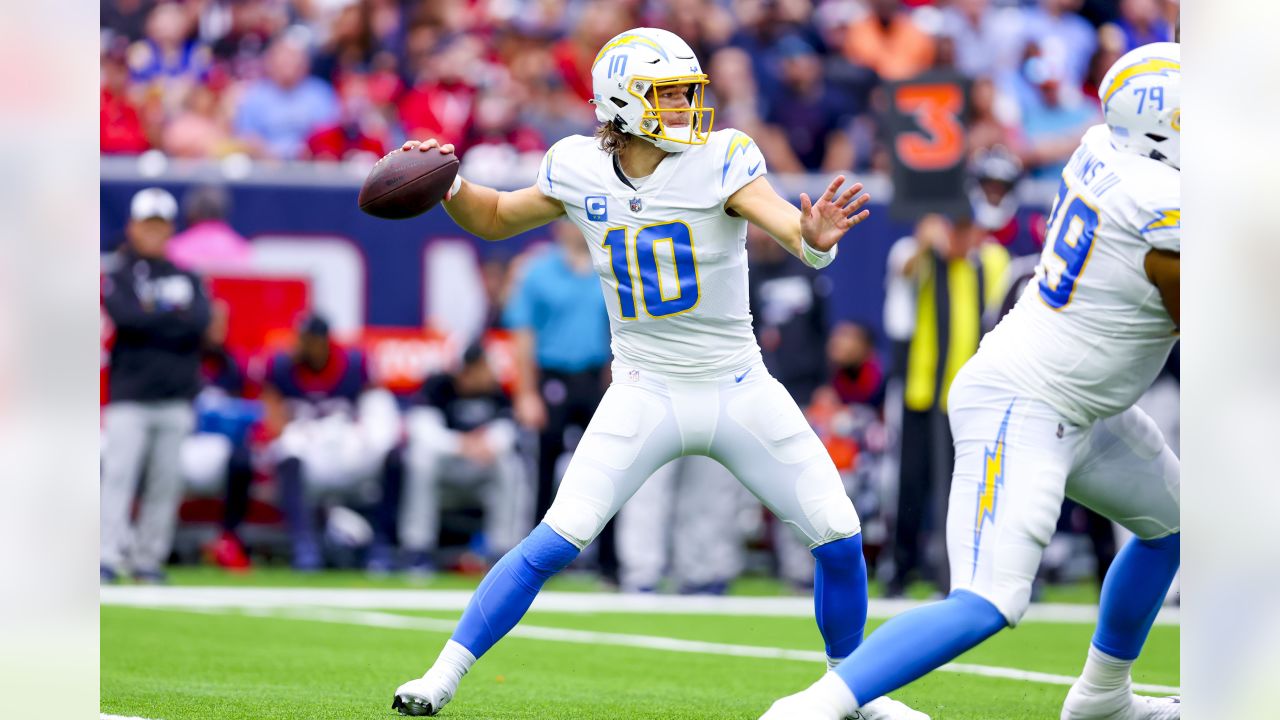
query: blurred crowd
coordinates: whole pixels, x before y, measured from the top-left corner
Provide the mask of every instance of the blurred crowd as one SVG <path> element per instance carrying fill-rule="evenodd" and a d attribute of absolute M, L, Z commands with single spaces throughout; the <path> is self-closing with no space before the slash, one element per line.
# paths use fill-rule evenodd
<path fill-rule="evenodd" d="M 173 157 L 338 160 L 376 158 L 408 138 L 435 137 L 455 144 L 464 159 L 464 174 L 488 183 L 535 167 L 546 147 L 567 134 L 592 132 L 590 64 L 604 41 L 630 26 L 668 27 L 693 45 L 711 79 L 709 101 L 716 109 L 715 127 L 737 127 L 756 138 L 774 172 L 887 169 L 877 117 L 885 102 L 879 85 L 936 69 L 957 71 L 973 81 L 968 123 L 973 147 L 1008 146 L 1032 173 L 1051 175 L 1076 144 L 1080 128 L 1100 120 L 1096 88 L 1103 73 L 1121 54 L 1140 44 L 1173 39 L 1178 0 L 104 0 L 101 7 L 101 147 L 103 154 L 136 154 L 155 148 Z"/>

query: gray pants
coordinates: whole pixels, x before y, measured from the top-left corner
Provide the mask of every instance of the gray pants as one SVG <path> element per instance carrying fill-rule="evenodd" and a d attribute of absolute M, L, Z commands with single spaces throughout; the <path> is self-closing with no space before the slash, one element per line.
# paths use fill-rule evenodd
<path fill-rule="evenodd" d="M 167 558 L 171 548 L 178 507 L 182 494 L 180 451 L 183 439 L 191 433 L 194 425 L 194 412 L 189 401 L 176 400 L 155 402 L 115 402 L 108 404 L 104 411 L 105 434 L 102 461 L 100 564 L 117 569 L 127 562 L 134 571 L 157 571 Z M 136 526 L 130 543 L 130 510 L 144 464 L 147 468 L 147 477 Z"/>
<path fill-rule="evenodd" d="M 400 546 L 411 551 L 434 551 L 438 544 L 442 509 L 457 502 L 464 496 L 479 497 L 484 509 L 484 530 L 489 555 L 496 558 L 513 548 L 530 529 L 525 518 L 531 515 L 532 495 L 522 458 L 515 451 L 499 454 L 492 466 L 482 466 L 462 458 L 434 452 L 420 444 L 414 444 L 406 458 L 406 471 L 399 512 Z"/>

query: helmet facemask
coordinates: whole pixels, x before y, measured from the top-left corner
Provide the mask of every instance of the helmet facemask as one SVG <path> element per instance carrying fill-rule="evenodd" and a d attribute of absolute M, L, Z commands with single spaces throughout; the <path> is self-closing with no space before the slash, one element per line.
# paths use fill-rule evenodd
<path fill-rule="evenodd" d="M 708 141 L 714 121 L 714 109 L 705 105 L 705 89 L 709 82 L 706 74 L 694 74 L 686 76 L 657 78 L 636 76 L 631 78 L 627 89 L 641 104 L 643 111 L 637 127 L 628 129 L 648 139 L 660 148 L 670 151 L 681 151 L 687 146 L 702 145 Z M 663 88 L 688 85 L 686 92 L 687 107 L 662 107 Z M 678 146 L 670 147 L 671 142 Z"/>

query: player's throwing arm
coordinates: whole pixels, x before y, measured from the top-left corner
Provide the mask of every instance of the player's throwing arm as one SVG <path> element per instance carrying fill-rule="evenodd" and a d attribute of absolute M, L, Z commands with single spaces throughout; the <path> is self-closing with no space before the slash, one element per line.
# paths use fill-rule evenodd
<path fill-rule="evenodd" d="M 466 181 L 459 174 L 445 197 L 444 209 L 461 228 L 485 240 L 502 240 L 548 223 L 565 214 L 560 202 L 543 194 L 535 185 L 510 192 L 501 191 Z M 408 141 L 401 147 L 404 152 L 418 151 L 425 152 L 438 148 L 441 153 L 452 154 L 455 146 L 448 143 L 441 145 L 434 138 L 423 141 Z"/>

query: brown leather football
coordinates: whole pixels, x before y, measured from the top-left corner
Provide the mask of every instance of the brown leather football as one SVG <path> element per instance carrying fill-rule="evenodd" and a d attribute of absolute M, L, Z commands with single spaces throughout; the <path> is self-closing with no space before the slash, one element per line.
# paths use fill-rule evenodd
<path fill-rule="evenodd" d="M 363 211 L 376 217 L 388 219 L 406 219 L 422 214 L 433 207 L 443 199 L 456 177 L 460 162 L 455 154 L 446 154 L 435 148 L 423 152 L 415 148 L 410 150 L 396 149 L 384 157 L 374 166 L 359 193 L 358 204 Z"/>

